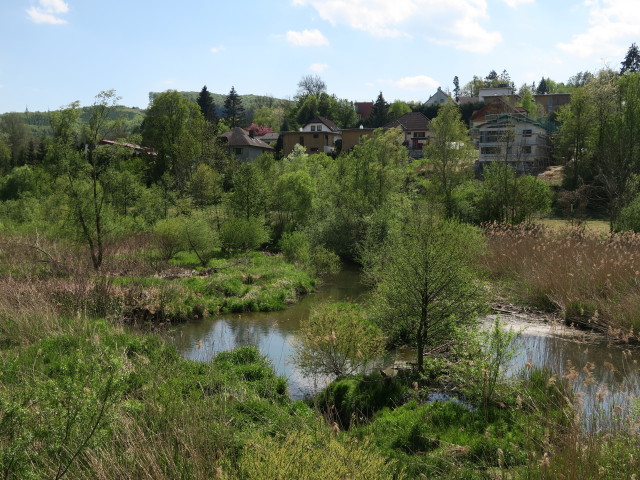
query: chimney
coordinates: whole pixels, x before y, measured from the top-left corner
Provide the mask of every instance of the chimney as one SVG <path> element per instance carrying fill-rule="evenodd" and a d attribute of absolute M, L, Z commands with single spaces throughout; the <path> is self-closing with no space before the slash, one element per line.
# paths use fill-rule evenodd
<path fill-rule="evenodd" d="M 254 138 L 255 136 L 254 130 L 252 129 L 250 130 L 249 131 L 249 136 L 250 138 Z"/>

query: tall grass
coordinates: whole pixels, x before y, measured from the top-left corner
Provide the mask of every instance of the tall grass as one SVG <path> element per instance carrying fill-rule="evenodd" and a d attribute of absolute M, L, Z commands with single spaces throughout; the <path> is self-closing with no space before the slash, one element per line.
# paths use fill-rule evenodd
<path fill-rule="evenodd" d="M 633 233 L 611 234 L 604 235 L 579 229 L 565 230 L 554 230 L 541 227 L 510 227 L 493 224 L 485 228 L 489 247 L 484 262 L 491 276 L 505 286 L 510 297 L 543 309 L 561 312 L 568 322 L 604 331 L 623 339 L 631 339 L 640 328 L 640 235 Z"/>

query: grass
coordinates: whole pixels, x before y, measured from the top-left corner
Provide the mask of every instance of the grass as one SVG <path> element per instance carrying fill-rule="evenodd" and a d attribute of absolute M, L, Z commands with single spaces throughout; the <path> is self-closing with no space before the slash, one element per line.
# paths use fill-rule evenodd
<path fill-rule="evenodd" d="M 573 223 L 569 220 L 554 218 L 544 218 L 537 221 L 536 223 L 550 229 L 559 230 L 574 230 L 578 227 L 585 230 L 585 232 L 608 235 L 610 231 L 610 223 L 605 220 L 595 220 L 593 219 L 581 221 L 579 224 Z"/>

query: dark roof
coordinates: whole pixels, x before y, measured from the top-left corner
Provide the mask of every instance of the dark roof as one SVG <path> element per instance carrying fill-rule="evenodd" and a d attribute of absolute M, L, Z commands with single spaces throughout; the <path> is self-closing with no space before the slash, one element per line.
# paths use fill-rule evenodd
<path fill-rule="evenodd" d="M 355 102 L 354 107 L 357 114 L 363 119 L 368 118 L 372 114 L 373 110 L 374 102 Z"/>
<path fill-rule="evenodd" d="M 153 156 L 157 155 L 152 148 L 148 147 L 144 147 L 136 144 L 121 142 L 110 140 L 102 140 L 98 142 L 98 146 L 117 146 L 129 148 L 134 150 L 139 153 L 145 153 Z"/>
<path fill-rule="evenodd" d="M 230 147 L 241 147 L 246 146 L 273 150 L 273 147 L 257 138 L 250 136 L 249 132 L 239 127 L 235 127 L 235 128 L 220 135 L 227 139 L 227 145 Z"/>
<path fill-rule="evenodd" d="M 256 137 L 257 138 L 265 142 L 268 142 L 277 141 L 281 133 L 277 132 L 270 132 L 263 135 Z"/>
<path fill-rule="evenodd" d="M 338 126 L 332 121 L 324 117 L 316 115 L 305 125 L 317 123 L 321 123 L 328 127 L 330 131 L 335 132 L 340 130 Z"/>
<path fill-rule="evenodd" d="M 419 112 L 411 112 L 403 115 L 397 119 L 390 122 L 382 128 L 394 128 L 400 126 L 403 130 L 408 131 L 420 131 L 429 129 L 429 119 L 423 114 Z"/>

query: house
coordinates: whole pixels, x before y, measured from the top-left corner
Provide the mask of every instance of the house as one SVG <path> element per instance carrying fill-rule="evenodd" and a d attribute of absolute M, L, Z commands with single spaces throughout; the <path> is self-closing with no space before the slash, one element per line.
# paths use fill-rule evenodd
<path fill-rule="evenodd" d="M 345 129 L 342 130 L 341 147 L 340 151 L 344 152 L 348 152 L 352 150 L 357 145 L 361 144 L 365 139 L 373 134 L 374 128 L 366 128 L 361 125 L 359 128 Z"/>
<path fill-rule="evenodd" d="M 386 129 L 400 127 L 403 132 L 405 137 L 404 144 L 409 151 L 409 155 L 414 158 L 422 158 L 422 148 L 429 142 L 429 119 L 423 114 L 419 112 L 411 112 L 403 115 L 397 119 L 390 122 L 383 127 Z"/>
<path fill-rule="evenodd" d="M 354 108 L 358 117 L 358 122 L 363 122 L 367 120 L 373 112 L 374 102 L 371 101 L 367 102 L 354 102 Z"/>
<path fill-rule="evenodd" d="M 493 98 L 499 97 L 507 99 L 508 102 L 514 103 L 519 100 L 519 96 L 515 94 L 515 89 L 510 86 L 499 86 L 493 87 L 480 88 L 478 96 L 480 101 L 487 101 Z"/>
<path fill-rule="evenodd" d="M 315 116 L 296 132 L 282 132 L 283 140 L 283 152 L 285 156 L 293 151 L 295 145 L 299 144 L 305 147 L 308 153 L 324 153 L 329 154 L 334 153 L 342 138 L 342 133 L 339 127 L 332 121 L 324 117 L 319 116 Z"/>
<path fill-rule="evenodd" d="M 526 114 L 527 112 L 525 108 L 515 106 L 515 103 L 504 97 L 492 97 L 485 102 L 485 106 L 473 113 L 470 118 L 470 127 L 473 128 L 477 125 L 485 123 L 488 116 L 492 116 L 505 113 L 512 114 Z"/>
<path fill-rule="evenodd" d="M 235 128 L 220 135 L 221 140 L 226 143 L 228 153 L 234 155 L 237 159 L 244 160 L 248 160 L 253 159 L 266 152 L 273 151 L 273 147 L 257 138 L 254 137 L 252 132 L 249 132 L 239 127 Z"/>
<path fill-rule="evenodd" d="M 558 94 L 536 94 L 533 96 L 536 104 L 542 105 L 546 114 L 549 114 L 553 112 L 557 112 L 561 107 L 570 103 L 571 97 L 570 93 L 560 93 Z"/>
<path fill-rule="evenodd" d="M 425 103 L 426 107 L 427 106 L 441 105 L 448 100 L 451 99 L 450 95 L 441 90 L 439 86 L 437 92 L 430 97 Z"/>
<path fill-rule="evenodd" d="M 484 116 L 484 122 L 478 124 L 471 129 L 470 133 L 479 149 L 478 171 L 482 172 L 486 166 L 493 162 L 500 162 L 505 164 L 520 173 L 533 173 L 549 165 L 550 161 L 549 134 L 547 126 L 530 118 L 526 113 L 503 112 Z"/>
<path fill-rule="evenodd" d="M 269 145 L 274 146 L 277 142 L 280 136 L 280 132 L 270 132 L 260 136 L 256 136 L 256 138 L 260 140 Z"/>

